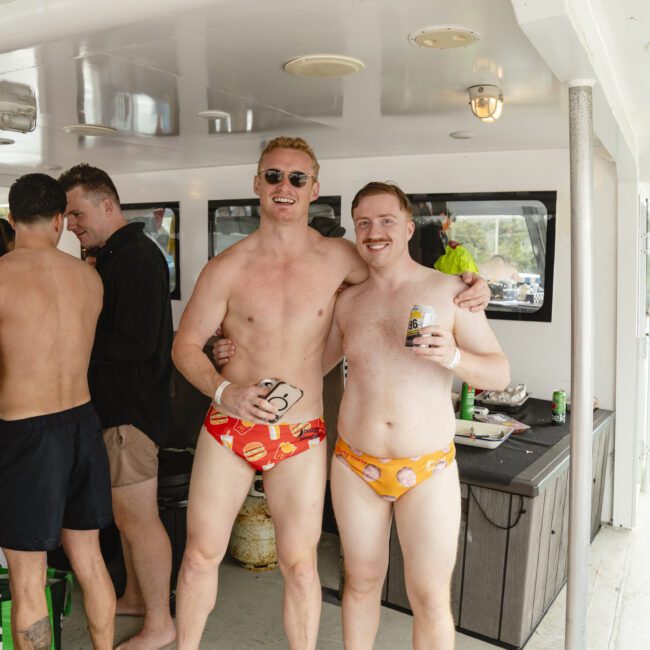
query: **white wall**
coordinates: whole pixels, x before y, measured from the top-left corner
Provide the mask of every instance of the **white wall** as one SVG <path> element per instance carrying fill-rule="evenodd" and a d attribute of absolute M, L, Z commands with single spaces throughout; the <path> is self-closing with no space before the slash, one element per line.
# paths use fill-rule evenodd
<path fill-rule="evenodd" d="M 535 396 L 549 399 L 555 388 L 570 389 L 570 263 L 569 165 L 568 152 L 551 150 L 393 157 L 321 161 L 321 194 L 342 195 L 342 221 L 350 236 L 353 229 L 348 207 L 356 190 L 370 180 L 394 180 L 408 193 L 486 191 L 558 191 L 557 228 L 553 315 L 552 323 L 541 323 L 492 320 L 492 324 L 511 362 L 513 382 L 526 382 Z M 181 289 L 183 300 L 174 304 L 174 319 L 176 325 L 208 253 L 207 200 L 251 197 L 254 165 L 183 170 L 115 176 L 114 180 L 123 202 L 181 201 Z M 596 225 L 595 249 L 599 265 L 596 271 L 596 351 L 595 392 L 604 408 L 612 408 L 614 403 L 614 380 L 616 184 L 614 166 L 597 157 L 594 166 L 595 217 Z"/>

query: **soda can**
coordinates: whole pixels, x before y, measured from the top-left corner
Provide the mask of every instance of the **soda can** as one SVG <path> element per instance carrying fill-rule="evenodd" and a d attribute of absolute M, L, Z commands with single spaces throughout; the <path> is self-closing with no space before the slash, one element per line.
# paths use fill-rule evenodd
<path fill-rule="evenodd" d="M 425 344 L 414 345 L 412 340 L 420 335 L 420 331 L 422 327 L 436 326 L 438 319 L 435 311 L 432 306 L 418 305 L 414 305 L 411 310 L 409 318 L 405 346 L 408 347 L 429 347 Z"/>
<path fill-rule="evenodd" d="M 469 385 L 465 382 L 463 382 L 462 387 L 461 396 L 459 418 L 465 420 L 473 420 L 475 395 L 475 388 Z"/>
<path fill-rule="evenodd" d="M 554 425 L 564 424 L 566 421 L 566 391 L 562 389 L 553 391 L 552 400 L 552 421 Z"/>

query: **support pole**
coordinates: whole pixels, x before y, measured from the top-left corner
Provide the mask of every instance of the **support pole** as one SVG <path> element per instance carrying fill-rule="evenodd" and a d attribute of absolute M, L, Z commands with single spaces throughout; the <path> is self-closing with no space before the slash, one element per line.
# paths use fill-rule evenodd
<path fill-rule="evenodd" d="M 593 256 L 592 233 L 593 220 L 592 205 L 592 81 L 578 80 L 569 83 L 570 157 L 571 225 L 571 268 L 572 338 L 570 502 L 568 556 L 568 584 L 566 612 L 565 650 L 586 650 L 586 630 L 591 513 L 593 409 Z"/>

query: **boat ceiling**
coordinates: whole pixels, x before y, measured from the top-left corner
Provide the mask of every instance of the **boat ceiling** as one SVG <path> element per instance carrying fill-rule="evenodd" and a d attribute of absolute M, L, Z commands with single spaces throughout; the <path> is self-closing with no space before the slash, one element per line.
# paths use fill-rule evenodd
<path fill-rule="evenodd" d="M 16 175 L 35 170 L 54 174 L 82 160 L 103 167 L 112 174 L 250 163 L 256 160 L 265 141 L 279 134 L 300 135 L 310 140 L 321 159 L 528 149 L 564 148 L 568 146 L 568 94 L 519 27 L 510 0 L 273 0 L 202 2 L 198 0 L 143 0 L 132 13 L 124 0 L 109 3 L 71 0 L 2 0 L 1 5 L 0 80 L 29 84 L 37 91 L 38 123 L 33 133 L 0 132 L 16 142 L 0 148 L 0 185 L 8 185 Z M 630 120 L 639 125 L 639 137 L 648 137 L 649 78 L 650 3 L 598 0 L 596 9 L 609 21 L 609 37 L 622 64 L 630 58 L 629 76 L 646 74 L 643 85 L 621 76 L 620 87 L 630 98 Z M 282 65 L 293 57 L 315 53 L 340 54 L 362 59 L 366 68 L 357 75 L 341 79 L 304 79 L 286 74 Z M 411 31 L 427 25 L 461 25 L 478 31 L 482 37 L 475 44 L 447 50 L 420 48 L 408 42 Z M 483 124 L 469 112 L 467 88 L 480 83 L 501 86 L 505 100 L 502 118 L 494 124 Z M 99 123 L 117 129 L 115 136 L 94 137 L 67 134 L 64 125 Z M 210 109 L 228 114 L 218 122 L 198 117 L 198 112 Z M 452 139 L 449 134 L 460 131 L 475 134 L 468 140 Z"/>

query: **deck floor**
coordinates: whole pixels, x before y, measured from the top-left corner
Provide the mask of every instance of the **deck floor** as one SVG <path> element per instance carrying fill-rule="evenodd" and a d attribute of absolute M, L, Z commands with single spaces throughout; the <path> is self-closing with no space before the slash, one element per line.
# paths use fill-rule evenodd
<path fill-rule="evenodd" d="M 590 584 L 587 647 L 591 650 L 638 650 L 647 646 L 650 635 L 650 554 L 647 549 L 650 538 L 650 494 L 641 494 L 638 526 L 633 532 L 604 527 L 593 542 L 590 557 Z M 282 579 L 278 570 L 261 573 L 249 573 L 228 559 L 222 566 L 220 577 L 220 591 L 217 606 L 208 621 L 201 647 L 206 649 L 243 650 L 255 648 L 282 649 L 287 648 L 280 619 Z M 546 650 L 550 647 L 559 649 L 564 647 L 565 587 L 560 594 L 526 646 L 526 650 Z M 411 647 L 411 616 L 383 607 L 381 626 L 375 650 L 392 650 Z M 64 619 L 63 650 L 78 650 L 90 648 L 80 594 L 75 592 L 73 612 L 70 618 Z M 332 650 L 343 648 L 340 629 L 340 607 L 324 601 L 318 646 L 319 650 Z M 324 534 L 319 553 L 319 567 L 324 587 L 336 588 L 338 579 L 338 539 Z M 140 619 L 119 617 L 116 628 L 116 640 L 122 640 L 135 633 L 141 625 Z M 460 634 L 456 634 L 456 650 L 482 650 L 495 647 L 491 644 Z"/>

